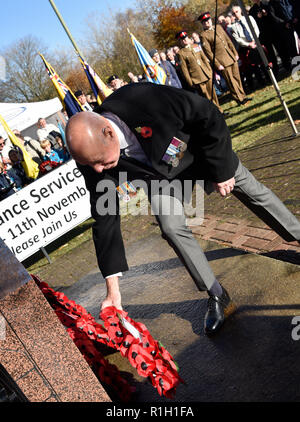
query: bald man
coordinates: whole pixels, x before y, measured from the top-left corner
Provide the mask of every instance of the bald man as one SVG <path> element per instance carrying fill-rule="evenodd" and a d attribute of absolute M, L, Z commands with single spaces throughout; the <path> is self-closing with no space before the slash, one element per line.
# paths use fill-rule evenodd
<path fill-rule="evenodd" d="M 233 312 L 234 306 L 227 291 L 216 279 L 203 251 L 187 226 L 180 189 L 175 189 L 172 194 L 169 189 L 154 190 L 151 181 L 168 181 L 205 180 L 206 184 L 212 181 L 216 191 L 225 196 L 232 193 L 254 212 L 287 241 L 300 240 L 300 223 L 271 191 L 257 181 L 241 163 L 232 149 L 230 134 L 222 115 L 216 106 L 208 100 L 194 93 L 171 87 L 146 83 L 128 85 L 121 88 L 107 98 L 95 113 L 78 113 L 69 120 L 66 130 L 66 137 L 70 151 L 83 175 L 90 194 L 92 216 L 95 220 L 93 228 L 93 235 L 99 267 L 106 280 L 107 296 L 100 307 L 114 306 L 122 310 L 121 296 L 119 288 L 119 276 L 128 269 L 120 226 L 119 203 L 115 188 L 119 185 L 120 172 L 127 172 L 128 181 L 143 180 L 149 188 L 149 199 L 163 236 L 173 248 L 185 266 L 200 291 L 207 291 L 209 296 L 208 307 L 204 320 L 204 329 L 207 336 L 216 333 L 223 324 L 226 316 Z M 108 192 L 103 186 L 111 186 L 108 190 L 116 206 L 113 212 L 103 213 L 100 206 Z M 176 151 L 175 144 L 182 147 L 180 152 Z"/>

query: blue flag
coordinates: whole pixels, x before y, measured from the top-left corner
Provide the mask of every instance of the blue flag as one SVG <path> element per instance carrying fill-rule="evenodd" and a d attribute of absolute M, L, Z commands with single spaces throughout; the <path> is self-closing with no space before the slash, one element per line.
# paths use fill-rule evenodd
<path fill-rule="evenodd" d="M 132 43 L 135 48 L 140 62 L 143 68 L 145 74 L 148 81 L 158 84 L 165 84 L 166 78 L 166 74 L 164 70 L 156 63 L 153 60 L 147 51 L 134 36 L 129 30 L 128 30 Z"/>
<path fill-rule="evenodd" d="M 79 58 L 90 84 L 93 92 L 98 104 L 101 104 L 104 100 L 104 99 L 110 95 L 113 91 L 107 87 L 104 83 L 92 68 L 78 53 Z"/>

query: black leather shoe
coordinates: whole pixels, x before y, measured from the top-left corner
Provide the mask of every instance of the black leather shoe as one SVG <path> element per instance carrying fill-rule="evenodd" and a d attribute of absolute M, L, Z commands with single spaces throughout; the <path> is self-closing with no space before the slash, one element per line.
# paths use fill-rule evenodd
<path fill-rule="evenodd" d="M 214 334 L 220 329 L 223 324 L 226 317 L 227 317 L 235 311 L 236 307 L 231 300 L 227 291 L 222 286 L 223 292 L 220 297 L 211 295 L 208 300 L 208 309 L 205 316 L 204 323 L 204 328 L 205 334 L 210 335 Z"/>

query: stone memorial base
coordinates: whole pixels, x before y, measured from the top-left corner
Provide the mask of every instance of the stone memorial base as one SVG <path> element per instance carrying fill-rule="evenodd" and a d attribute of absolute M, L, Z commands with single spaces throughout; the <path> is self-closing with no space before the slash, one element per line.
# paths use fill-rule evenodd
<path fill-rule="evenodd" d="M 11 386 L 18 385 L 13 398 L 17 401 L 44 402 L 110 402 L 111 400 L 88 365 L 39 289 L 23 267 L 10 252 L 1 239 L 0 241 L 0 383 L 2 387 L 10 376 Z M 1 384 L 1 372 L 3 380 Z"/>

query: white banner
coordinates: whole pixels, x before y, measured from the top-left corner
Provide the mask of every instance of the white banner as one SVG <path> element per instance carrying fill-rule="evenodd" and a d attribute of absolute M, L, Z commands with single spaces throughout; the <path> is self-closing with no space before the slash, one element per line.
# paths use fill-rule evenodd
<path fill-rule="evenodd" d="M 62 109 L 62 105 L 58 97 L 50 100 L 32 103 L 0 103 L 0 113 L 3 117 L 9 126 L 12 130 L 16 129 L 22 131 L 34 125 L 36 126 L 37 122 L 39 118 L 46 118 L 56 113 Z M 0 124 L 0 135 L 7 139 L 7 134 Z"/>
<path fill-rule="evenodd" d="M 20 262 L 27 258 L 43 247 L 50 243 L 90 217 L 90 210 L 89 193 L 86 188 L 83 176 L 78 169 L 74 160 L 70 161 L 47 174 L 6 199 L 0 202 L 0 236 Z"/>

